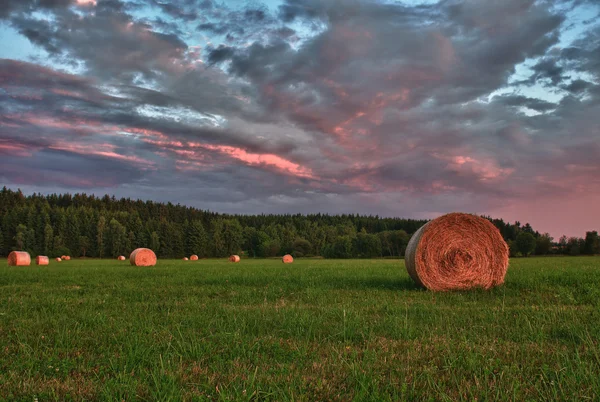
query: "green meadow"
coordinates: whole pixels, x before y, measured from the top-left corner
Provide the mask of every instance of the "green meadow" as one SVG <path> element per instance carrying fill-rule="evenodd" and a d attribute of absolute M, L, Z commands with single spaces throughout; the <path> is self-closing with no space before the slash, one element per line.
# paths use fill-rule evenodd
<path fill-rule="evenodd" d="M 100 260 L 53 262 L 47 267 L 0 267 L 0 401 L 48 401 L 91 400 L 125 401 L 258 400 L 286 401 L 373 400 L 600 400 L 600 258 L 594 257 L 512 259 L 505 285 L 490 291 L 434 293 L 414 287 L 401 260 L 299 260 L 288 266 L 277 260 L 243 260 L 236 265 L 223 260 L 178 261 L 162 260 L 152 268 L 131 267 L 128 262 Z"/>

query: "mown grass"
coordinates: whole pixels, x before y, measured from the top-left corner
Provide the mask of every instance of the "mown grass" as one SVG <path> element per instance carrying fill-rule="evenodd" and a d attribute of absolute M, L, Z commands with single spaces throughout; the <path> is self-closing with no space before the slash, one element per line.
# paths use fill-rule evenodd
<path fill-rule="evenodd" d="M 435 293 L 416 289 L 399 260 L 298 260 L 290 266 L 273 260 L 244 260 L 238 264 L 214 260 L 191 262 L 164 260 L 153 268 L 135 268 L 118 261 L 71 261 L 44 267 L 0 267 L 0 400 L 150 400 L 272 400 L 276 401 L 359 400 L 599 400 L 600 392 L 600 258 L 537 258 L 512 260 L 505 285 L 490 291 Z"/>

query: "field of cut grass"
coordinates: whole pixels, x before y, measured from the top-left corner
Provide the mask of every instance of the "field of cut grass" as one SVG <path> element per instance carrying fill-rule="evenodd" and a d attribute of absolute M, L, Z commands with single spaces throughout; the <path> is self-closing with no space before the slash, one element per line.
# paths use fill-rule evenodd
<path fill-rule="evenodd" d="M 600 258 L 537 258 L 512 260 L 505 285 L 490 291 L 434 293 L 415 288 L 405 271 L 403 260 L 298 260 L 290 266 L 275 260 L 243 260 L 238 265 L 218 260 L 191 262 L 162 260 L 153 268 L 134 268 L 126 262 L 73 260 L 45 267 L 0 267 L 0 400 L 106 400 L 119 401 L 236 400 L 311 401 L 340 400 L 600 400 Z"/>

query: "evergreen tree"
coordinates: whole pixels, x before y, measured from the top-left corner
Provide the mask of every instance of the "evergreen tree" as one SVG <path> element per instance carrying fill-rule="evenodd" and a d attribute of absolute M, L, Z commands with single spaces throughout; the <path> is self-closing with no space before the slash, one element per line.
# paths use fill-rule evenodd
<path fill-rule="evenodd" d="M 156 253 L 158 253 L 160 250 L 160 239 L 158 233 L 154 231 L 154 232 L 151 233 L 150 240 L 150 249 L 151 249 Z"/>
<path fill-rule="evenodd" d="M 44 255 L 48 256 L 50 255 L 53 248 L 54 236 L 54 231 L 52 227 L 48 222 L 45 227 L 44 232 L 43 251 Z"/>
<path fill-rule="evenodd" d="M 104 216 L 100 216 L 97 226 L 97 253 L 100 258 L 102 258 L 103 257 L 105 248 L 104 235 L 106 228 L 106 220 Z"/>
<path fill-rule="evenodd" d="M 203 225 L 200 220 L 195 220 L 187 226 L 186 241 L 186 255 L 196 254 L 200 257 L 208 257 L 208 237 Z"/>
<path fill-rule="evenodd" d="M 14 237 L 16 249 L 19 250 L 25 250 L 26 242 L 27 227 L 23 224 L 19 224 L 17 227 L 17 231 L 15 237 Z"/>

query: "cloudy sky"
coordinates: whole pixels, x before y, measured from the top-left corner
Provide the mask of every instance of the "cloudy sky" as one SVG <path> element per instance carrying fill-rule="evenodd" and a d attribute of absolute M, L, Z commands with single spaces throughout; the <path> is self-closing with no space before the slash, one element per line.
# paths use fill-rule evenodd
<path fill-rule="evenodd" d="M 181 203 L 220 212 L 245 213 L 355 213 L 430 219 L 449 211 L 466 211 L 526 222 L 557 237 L 563 234 L 583 236 L 586 230 L 600 230 L 600 7 L 596 0 L 442 0 L 438 1 L 296 0 L 234 1 L 202 0 L 3 0 L 0 4 L 0 183 L 27 192 L 86 192 Z"/>

